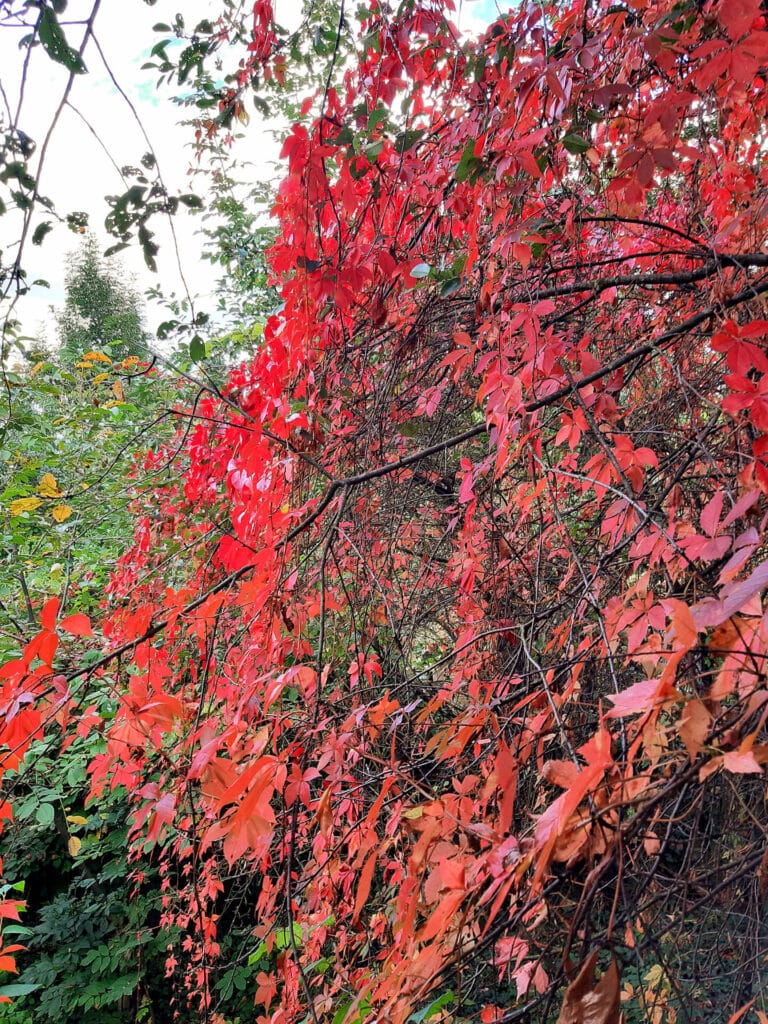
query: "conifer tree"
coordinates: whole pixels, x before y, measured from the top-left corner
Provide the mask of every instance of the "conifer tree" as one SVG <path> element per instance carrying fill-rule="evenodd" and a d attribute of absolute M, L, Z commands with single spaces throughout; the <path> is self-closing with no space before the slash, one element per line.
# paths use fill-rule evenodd
<path fill-rule="evenodd" d="M 142 321 L 139 296 L 126 280 L 125 272 L 119 265 L 101 256 L 97 240 L 93 235 L 87 235 L 81 248 L 70 256 L 65 282 L 66 292 L 65 306 L 56 319 L 58 334 L 61 342 L 64 358 L 69 361 L 76 360 L 89 350 L 107 350 L 113 359 L 122 359 L 130 355 L 146 354 L 146 333 Z"/>

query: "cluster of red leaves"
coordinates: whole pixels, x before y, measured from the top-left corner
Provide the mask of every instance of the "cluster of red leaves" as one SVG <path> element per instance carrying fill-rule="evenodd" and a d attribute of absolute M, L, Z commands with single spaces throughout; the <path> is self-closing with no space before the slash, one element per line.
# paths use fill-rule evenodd
<path fill-rule="evenodd" d="M 54 673 L 54 660 L 60 642 L 59 631 L 78 637 L 93 636 L 88 617 L 82 614 L 70 615 L 57 622 L 60 603 L 58 598 L 50 598 L 40 612 L 41 630 L 25 645 L 20 658 L 6 663 L 0 669 L 0 783 L 8 770 L 16 769 L 34 741 L 42 738 L 46 726 L 57 724 L 66 738 L 69 724 L 72 696 L 66 676 Z M 0 939 L 0 970 L 16 972 L 14 954 L 25 947 L 18 944 L 6 944 Z M 4 898 L 0 903 L 0 921 L 17 921 L 24 902 Z M 11 801 L 0 797 L 0 835 L 6 822 L 13 820 Z M 3 996 L 0 1002 L 10 1002 L 10 998 Z M 2 872 L 2 861 L 0 857 L 0 876 Z M 63 742 L 71 742 L 73 735 Z"/>
<path fill-rule="evenodd" d="M 669 932 L 711 882 L 716 845 L 695 839 L 702 820 L 724 805 L 717 779 L 727 775 L 752 818 L 763 812 L 748 784 L 768 764 L 766 658 L 768 382 L 762 297 L 768 290 L 766 145 L 768 34 L 758 0 L 521 3 L 476 42 L 461 41 L 445 4 L 413 1 L 394 14 L 375 5 L 361 23 L 358 57 L 320 99 L 320 113 L 293 126 L 282 150 L 288 169 L 274 205 L 281 231 L 270 258 L 285 301 L 252 360 L 232 372 L 225 395 L 205 398 L 176 446 L 147 457 L 148 468 L 174 460 L 176 483 L 145 494 L 135 542 L 115 573 L 104 637 L 123 654 L 116 718 L 105 725 L 106 751 L 91 765 L 94 791 L 123 784 L 136 806 L 132 834 L 137 859 L 148 841 L 161 849 L 167 922 L 185 927 L 184 980 L 206 1014 L 215 1012 L 210 983 L 222 902 L 244 871 L 254 880 L 255 941 L 264 940 L 271 967 L 259 974 L 257 1020 L 267 1022 L 370 1018 L 400 1024 L 436 993 L 452 987 L 461 1013 L 499 1021 L 512 998 L 534 1002 L 563 981 L 562 965 L 572 948 L 648 949 L 659 912 Z M 46 623 L 35 649 L 3 670 L 4 741 L 15 758 L 41 727 L 37 692 L 51 672 Z M 657 871 L 676 821 L 690 825 L 689 894 Z M 737 851 L 719 888 L 758 871 L 763 851 L 730 819 Z M 264 62 L 271 52 L 269 5 L 258 3 L 253 53 Z M 577 1019 L 594 955 L 563 1013 Z"/>

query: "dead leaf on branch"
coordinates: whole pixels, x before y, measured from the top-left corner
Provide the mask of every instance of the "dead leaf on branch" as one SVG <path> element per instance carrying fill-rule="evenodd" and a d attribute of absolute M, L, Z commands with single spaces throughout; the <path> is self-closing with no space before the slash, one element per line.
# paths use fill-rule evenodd
<path fill-rule="evenodd" d="M 566 990 L 557 1024 L 619 1024 L 620 1004 L 620 978 L 615 959 L 612 960 L 608 969 L 595 984 L 594 975 L 598 957 L 598 951 L 594 950 L 583 964 L 578 974 Z"/>

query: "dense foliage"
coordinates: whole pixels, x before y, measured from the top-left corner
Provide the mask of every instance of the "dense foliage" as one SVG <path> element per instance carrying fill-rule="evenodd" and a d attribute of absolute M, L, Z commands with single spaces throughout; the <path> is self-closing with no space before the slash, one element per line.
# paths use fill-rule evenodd
<path fill-rule="evenodd" d="M 620 999 L 628 1021 L 700 1021 L 767 1013 L 765 921 L 766 630 L 768 437 L 766 345 L 768 33 L 759 0 L 524 3 L 498 18 L 479 40 L 461 38 L 449 2 L 311 9 L 296 38 L 281 32 L 268 0 L 257 0 L 244 23 L 229 4 L 162 73 L 198 77 L 201 137 L 228 128 L 253 91 L 291 89 L 292 47 L 324 47 L 325 79 L 301 107 L 282 147 L 287 170 L 273 204 L 278 230 L 268 261 L 282 300 L 250 357 L 196 401 L 175 436 L 142 456 L 133 541 L 110 577 L 101 614 L 60 616 L 56 597 L 38 607 L 40 629 L 2 669 L 3 771 L 14 774 L 33 740 L 99 737 L 87 768 L 92 801 L 121 796 L 134 883 L 157 892 L 177 1007 L 195 1019 L 352 1024 L 433 1020 L 618 1022 Z M 226 37 L 241 63 L 223 92 L 206 71 Z M 59 662 L 59 644 L 82 637 L 75 667 Z M 96 689 L 111 695 L 108 712 L 90 699 Z"/>
<path fill-rule="evenodd" d="M 66 346 L 54 353 L 28 339 L 27 356 L 4 375 L 12 390 L 11 413 L 0 431 L 0 501 L 2 505 L 3 572 L 0 581 L 0 651 L 5 662 L 37 632 L 39 607 L 53 593 L 69 614 L 95 614 L 130 526 L 135 451 L 173 435 L 178 419 L 172 414 L 175 402 L 184 407 L 194 395 L 187 382 L 165 368 L 162 373 L 131 355 L 119 361 L 111 357 L 126 349 L 111 329 L 108 342 L 100 335 L 82 337 L 76 362 Z M 116 1023 L 134 1006 L 140 978 L 143 999 L 159 1023 L 168 1012 L 164 981 L 165 935 L 157 930 L 159 896 L 150 886 L 143 892 L 129 876 L 126 865 L 127 804 L 120 790 L 112 790 L 98 804 L 88 803 L 88 764 L 101 749 L 100 733 L 92 729 L 61 747 L 55 735 L 33 744 L 25 763 L 5 779 L 5 792 L 15 806 L 15 823 L 4 835 L 4 867 L 25 900 L 24 922 L 5 927 L 27 949 L 20 961 L 21 981 L 2 986 L 0 992 L 15 995 L 15 1003 L 0 1018 L 14 1024 L 38 1021 Z M 107 287 L 86 288 L 84 310 L 78 311 L 82 290 L 70 289 L 67 303 L 74 320 L 117 324 L 136 320 Z M 101 718 L 109 718 L 116 706 L 108 686 L 97 685 L 89 689 L 88 700 Z M 65 670 L 99 654 L 72 651 L 59 650 L 58 667 Z"/>

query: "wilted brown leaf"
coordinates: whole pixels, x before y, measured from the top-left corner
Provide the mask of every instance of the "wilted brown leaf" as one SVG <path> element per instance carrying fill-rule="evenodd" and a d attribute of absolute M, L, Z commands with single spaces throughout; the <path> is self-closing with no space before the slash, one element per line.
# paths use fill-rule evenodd
<path fill-rule="evenodd" d="M 566 990 L 557 1024 L 618 1024 L 620 1011 L 620 977 L 615 960 L 612 961 L 608 969 L 595 985 L 594 976 L 599 951 L 595 950 L 587 958 L 576 977 Z"/>

